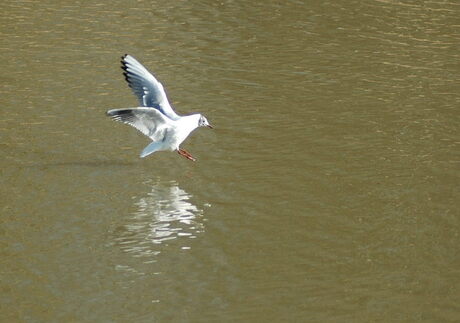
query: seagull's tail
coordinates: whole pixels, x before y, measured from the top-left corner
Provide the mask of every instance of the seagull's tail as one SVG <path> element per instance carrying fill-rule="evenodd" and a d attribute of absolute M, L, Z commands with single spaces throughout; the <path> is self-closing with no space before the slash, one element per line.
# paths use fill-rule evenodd
<path fill-rule="evenodd" d="M 161 146 L 161 142 L 152 142 L 147 146 L 146 146 L 142 152 L 141 151 L 140 157 L 143 158 L 155 152 L 160 150 Z"/>

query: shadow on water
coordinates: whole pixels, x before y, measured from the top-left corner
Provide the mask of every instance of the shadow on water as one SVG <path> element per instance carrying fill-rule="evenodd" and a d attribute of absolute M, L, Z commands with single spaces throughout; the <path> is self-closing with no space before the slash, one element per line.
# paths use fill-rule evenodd
<path fill-rule="evenodd" d="M 96 167 L 94 168 L 103 167 L 118 167 L 131 166 L 136 165 L 136 162 L 131 162 L 120 160 L 83 160 L 79 161 L 63 161 L 40 163 L 36 163 L 23 165 L 22 167 L 29 168 L 38 168 L 59 167 Z"/>
<path fill-rule="evenodd" d="M 141 257 L 145 258 L 144 263 L 156 262 L 154 257 L 162 252 L 171 240 L 180 239 L 180 249 L 189 249 L 187 240 L 196 238 L 198 234 L 204 231 L 204 225 L 202 219 L 203 211 L 190 201 L 191 195 L 179 187 L 177 183 L 173 181 L 165 183 L 157 182 L 151 184 L 151 190 L 141 197 L 135 197 L 133 204 L 135 210 L 130 214 L 126 214 L 122 224 L 117 227 L 114 233 L 114 242 L 124 251 L 136 257 Z"/>

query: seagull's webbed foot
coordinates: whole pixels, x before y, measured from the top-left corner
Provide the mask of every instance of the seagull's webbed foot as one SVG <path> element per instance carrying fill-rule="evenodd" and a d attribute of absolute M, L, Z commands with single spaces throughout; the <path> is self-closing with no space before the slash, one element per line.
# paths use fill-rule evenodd
<path fill-rule="evenodd" d="M 188 159 L 192 161 L 196 161 L 196 160 L 191 154 L 186 151 L 187 150 L 181 149 L 179 148 L 177 151 L 179 155 L 183 156 Z"/>

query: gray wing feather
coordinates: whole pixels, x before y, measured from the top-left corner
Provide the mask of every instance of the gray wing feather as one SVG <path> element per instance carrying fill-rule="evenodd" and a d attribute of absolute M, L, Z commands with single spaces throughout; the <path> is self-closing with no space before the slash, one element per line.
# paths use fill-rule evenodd
<path fill-rule="evenodd" d="M 163 140 L 170 125 L 170 121 L 160 112 L 155 109 L 142 107 L 140 108 L 114 109 L 107 111 L 107 116 L 116 121 L 127 124 L 135 128 L 145 135 L 149 137 L 154 141 L 159 141 Z"/>
<path fill-rule="evenodd" d="M 122 56 L 122 69 L 125 71 L 124 74 L 126 80 L 136 96 L 138 97 L 139 103 L 141 106 L 155 108 L 168 117 L 173 120 L 176 120 L 180 118 L 174 111 L 170 105 L 163 87 L 161 83 L 142 65 L 133 57 L 129 55 Z"/>

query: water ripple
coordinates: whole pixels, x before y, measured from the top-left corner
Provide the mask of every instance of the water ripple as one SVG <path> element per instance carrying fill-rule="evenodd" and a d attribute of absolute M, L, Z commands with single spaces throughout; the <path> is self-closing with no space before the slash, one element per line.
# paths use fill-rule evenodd
<path fill-rule="evenodd" d="M 151 186 L 151 190 L 144 196 L 134 198 L 134 203 L 135 211 L 127 215 L 123 224 L 117 227 L 115 240 L 117 245 L 126 252 L 131 254 L 136 257 L 148 257 L 147 263 L 151 261 L 152 257 L 161 253 L 162 247 L 172 240 L 181 240 L 182 245 L 181 249 L 188 249 L 186 239 L 192 239 L 197 237 L 197 235 L 204 231 L 204 225 L 201 220 L 204 212 L 190 201 L 191 195 L 182 189 L 174 182 L 168 183 L 155 183 Z"/>

